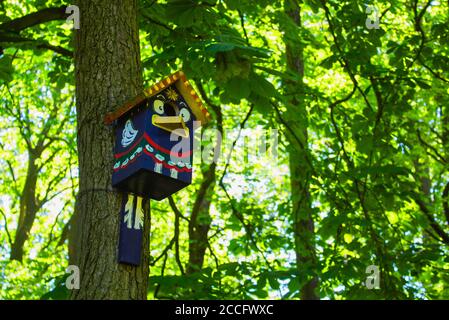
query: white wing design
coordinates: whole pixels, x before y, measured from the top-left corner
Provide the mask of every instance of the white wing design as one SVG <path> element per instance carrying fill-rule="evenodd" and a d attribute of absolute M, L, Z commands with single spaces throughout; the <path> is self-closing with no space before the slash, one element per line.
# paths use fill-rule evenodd
<path fill-rule="evenodd" d="M 122 138 L 121 143 L 123 147 L 127 147 L 128 146 L 133 142 L 137 135 L 138 131 L 133 128 L 132 120 L 128 119 L 123 130 L 122 134 Z"/>

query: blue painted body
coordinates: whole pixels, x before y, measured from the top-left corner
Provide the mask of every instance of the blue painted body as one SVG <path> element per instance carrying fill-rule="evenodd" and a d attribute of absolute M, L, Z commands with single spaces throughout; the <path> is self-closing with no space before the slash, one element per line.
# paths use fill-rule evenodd
<path fill-rule="evenodd" d="M 114 154 L 115 158 L 112 185 L 122 191 L 157 200 L 163 199 L 190 184 L 192 179 L 193 122 L 195 119 L 193 114 L 183 98 L 174 86 L 170 86 L 146 101 L 118 120 L 115 127 L 115 134 L 116 140 Z M 153 125 L 152 120 L 153 115 L 166 116 L 174 115 L 175 109 L 171 110 L 172 114 L 167 114 L 170 108 L 169 103 L 180 110 L 187 108 L 190 120 L 184 123 L 189 131 L 189 136 L 184 138 Z M 167 102 L 164 113 L 157 113 L 154 104 L 156 100 Z M 168 90 L 174 90 L 177 94 L 177 99 L 169 99 Z M 130 139 L 123 139 L 124 135 Z M 127 125 L 129 130 L 125 130 Z"/>
<path fill-rule="evenodd" d="M 143 211 L 141 216 L 142 222 L 136 221 L 138 212 L 138 210 L 142 210 L 142 208 L 137 208 L 137 197 L 125 194 L 124 193 L 120 213 L 120 232 L 118 256 L 119 263 L 134 265 L 139 265 L 141 261 L 143 229 Z M 127 206 L 128 200 L 131 206 Z"/>

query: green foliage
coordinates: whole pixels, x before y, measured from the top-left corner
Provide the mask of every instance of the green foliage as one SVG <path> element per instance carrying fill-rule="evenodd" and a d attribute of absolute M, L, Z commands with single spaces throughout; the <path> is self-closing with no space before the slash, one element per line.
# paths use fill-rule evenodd
<path fill-rule="evenodd" d="M 12 81 L 14 69 L 13 70 L 12 59 L 9 57 L 4 55 L 0 57 L 0 80 L 2 84 L 6 84 Z"/>

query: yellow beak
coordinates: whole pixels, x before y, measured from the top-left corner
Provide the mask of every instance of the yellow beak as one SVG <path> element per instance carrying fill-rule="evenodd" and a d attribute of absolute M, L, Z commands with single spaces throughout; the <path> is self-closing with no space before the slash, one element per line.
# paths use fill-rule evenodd
<path fill-rule="evenodd" d="M 152 118 L 152 124 L 155 126 L 172 133 L 177 134 L 177 135 L 186 138 L 190 137 L 189 136 L 189 130 L 185 124 L 181 116 L 165 116 L 153 115 Z"/>

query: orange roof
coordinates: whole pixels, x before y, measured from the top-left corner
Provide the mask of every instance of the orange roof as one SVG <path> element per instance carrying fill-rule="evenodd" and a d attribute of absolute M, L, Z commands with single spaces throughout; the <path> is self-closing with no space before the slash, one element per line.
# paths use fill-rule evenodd
<path fill-rule="evenodd" d="M 187 79 L 183 71 L 178 71 L 159 82 L 135 97 L 113 112 L 106 114 L 104 122 L 109 125 L 135 107 L 149 98 L 157 94 L 169 86 L 174 84 L 189 106 L 198 121 L 201 121 L 202 125 L 206 124 L 210 119 L 210 114 L 203 105 L 199 97 Z"/>

